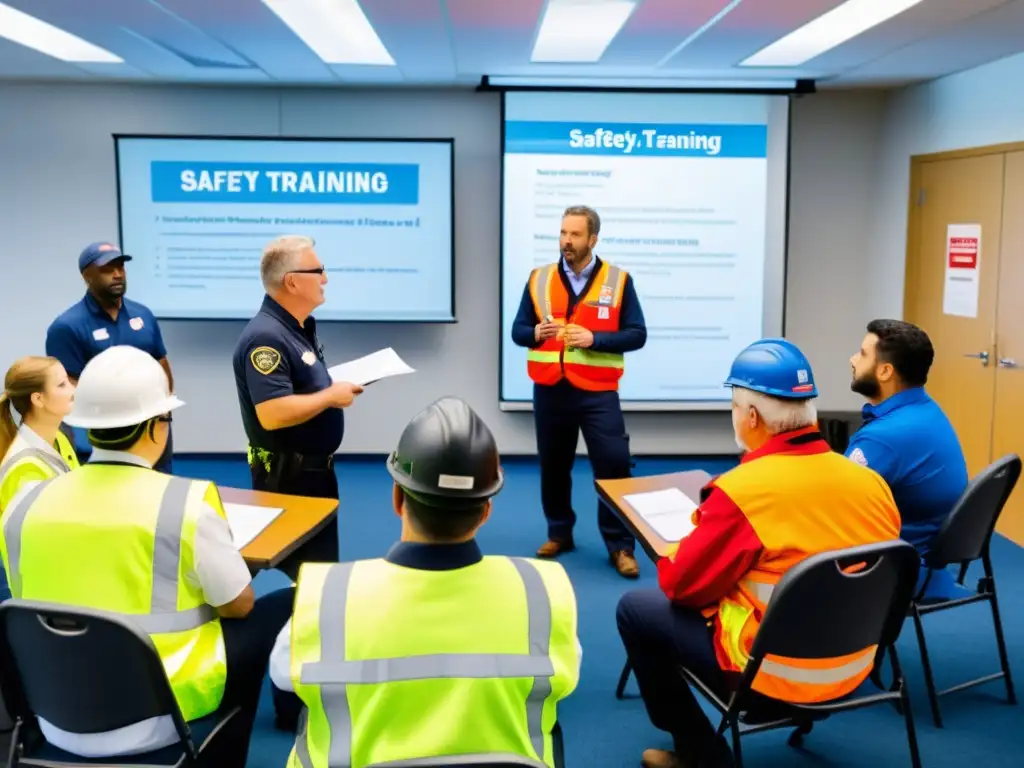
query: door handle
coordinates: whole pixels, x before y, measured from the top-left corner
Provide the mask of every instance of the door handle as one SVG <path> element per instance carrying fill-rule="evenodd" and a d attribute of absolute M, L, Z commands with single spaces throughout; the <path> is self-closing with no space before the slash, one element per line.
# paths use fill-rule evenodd
<path fill-rule="evenodd" d="M 999 358 L 998 363 L 999 367 L 1013 369 L 1021 367 L 1014 359 L 1010 358 Z"/>
<path fill-rule="evenodd" d="M 983 351 L 978 353 L 965 353 L 964 356 L 981 360 L 983 367 L 988 366 L 990 357 L 990 353 L 987 351 Z"/>

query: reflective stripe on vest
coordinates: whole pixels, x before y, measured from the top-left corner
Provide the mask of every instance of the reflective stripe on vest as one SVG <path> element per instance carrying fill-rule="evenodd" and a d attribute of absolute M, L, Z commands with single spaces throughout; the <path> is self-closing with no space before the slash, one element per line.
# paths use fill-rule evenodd
<path fill-rule="evenodd" d="M 550 676 L 555 675 L 549 647 L 552 623 L 550 599 L 542 577 L 526 560 L 509 557 L 523 583 L 527 600 L 530 654 L 435 654 L 411 657 L 346 661 L 345 631 L 346 604 L 353 563 L 344 563 L 332 566 L 325 577 L 322 594 L 332 599 L 321 599 L 319 618 L 321 661 L 304 663 L 299 677 L 302 684 L 319 685 L 330 734 L 328 768 L 346 768 L 351 764 L 352 724 L 345 685 L 449 678 L 492 679 L 534 677 L 533 684 L 526 703 L 527 724 L 532 745 L 538 755 L 544 756 L 545 734 L 542 721 L 544 704 L 552 691 Z M 314 768 L 308 750 L 307 719 L 303 718 L 298 731 L 295 754 L 302 768 Z"/>
<path fill-rule="evenodd" d="M 161 634 L 186 631 L 198 628 L 215 618 L 214 610 L 209 604 L 182 611 L 177 610 L 179 573 L 182 542 L 182 532 L 191 480 L 172 476 L 166 487 L 159 509 L 155 534 L 150 614 L 121 614 L 148 634 Z M 22 593 L 20 567 L 22 529 L 30 508 L 52 479 L 38 483 L 13 505 L 4 526 L 4 536 L 7 543 L 8 567 L 13 597 L 20 597 Z"/>
<path fill-rule="evenodd" d="M 36 459 L 44 463 L 58 474 L 64 474 L 70 471 L 70 467 L 61 459 L 53 456 L 44 451 L 34 448 L 25 448 L 9 458 L 0 465 L 0 483 L 2 481 L 7 472 L 23 459 Z"/>
<path fill-rule="evenodd" d="M 558 276 L 553 274 L 557 266 L 556 264 L 550 264 L 538 270 L 535 276 L 536 283 L 534 295 L 537 302 L 538 316 L 542 323 L 552 314 L 552 308 L 550 294 L 551 278 Z"/>

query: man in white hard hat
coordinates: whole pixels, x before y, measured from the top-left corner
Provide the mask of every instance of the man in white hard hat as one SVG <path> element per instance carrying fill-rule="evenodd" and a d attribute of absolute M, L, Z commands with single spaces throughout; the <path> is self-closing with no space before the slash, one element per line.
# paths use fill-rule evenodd
<path fill-rule="evenodd" d="M 82 371 L 69 424 L 86 429 L 94 449 L 89 463 L 76 471 L 27 487 L 7 505 L 0 530 L 0 549 L 6 563 L 14 597 L 112 611 L 132 618 L 154 640 L 184 719 L 199 728 L 199 720 L 215 721 L 220 711 L 240 707 L 230 726 L 238 736 L 221 740 L 231 752 L 210 757 L 210 765 L 244 767 L 262 683 L 275 637 L 292 612 L 293 587 L 255 599 L 248 568 L 237 550 L 216 487 L 212 483 L 173 476 L 152 470 L 166 446 L 172 411 L 184 404 L 170 393 L 167 378 L 160 364 L 145 352 L 129 346 L 114 346 L 94 357 Z M 178 741 L 172 719 L 163 717 L 103 733 L 76 734 L 63 731 L 41 719 L 38 724 L 45 739 L 58 748 L 85 757 L 112 757 L 155 750 Z"/>

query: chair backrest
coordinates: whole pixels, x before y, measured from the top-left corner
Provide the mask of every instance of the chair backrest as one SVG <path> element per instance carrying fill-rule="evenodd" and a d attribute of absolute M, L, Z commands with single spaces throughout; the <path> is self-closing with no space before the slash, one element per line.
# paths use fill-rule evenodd
<path fill-rule="evenodd" d="M 371 764 L 368 768 L 462 768 L 466 766 L 472 766 L 476 768 L 547 768 L 545 763 L 521 756 L 501 754 L 477 754 L 443 757 L 420 758 Z"/>
<path fill-rule="evenodd" d="M 148 636 L 124 618 L 102 611 L 12 598 L 0 605 L 0 679 L 7 704 L 13 716 L 29 722 L 34 715 L 67 732 L 86 734 L 113 730 L 153 717 L 171 715 L 185 744 L 192 744 L 156 648 Z"/>
<path fill-rule="evenodd" d="M 999 516 L 1020 477 L 1022 466 L 1021 458 L 1015 454 L 1009 454 L 992 463 L 970 481 L 957 503 L 945 520 L 934 540 L 926 560 L 930 567 L 939 568 L 955 563 L 963 563 L 979 559 L 986 553 Z"/>
<path fill-rule="evenodd" d="M 799 659 L 823 659 L 849 655 L 876 644 L 884 648 L 894 643 L 898 636 L 912 597 L 920 562 L 916 550 L 908 543 L 897 540 L 813 555 L 787 571 L 774 590 L 751 650 L 751 658 L 759 661 L 770 655 Z"/>

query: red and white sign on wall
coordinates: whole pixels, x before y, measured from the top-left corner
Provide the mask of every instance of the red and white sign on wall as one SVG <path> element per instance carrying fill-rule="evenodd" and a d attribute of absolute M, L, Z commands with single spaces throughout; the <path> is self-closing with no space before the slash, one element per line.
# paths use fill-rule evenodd
<path fill-rule="evenodd" d="M 977 318 L 980 281 L 981 240 L 981 226 L 976 224 L 951 224 L 947 227 L 946 250 L 946 267 L 943 310 L 945 314 L 973 318 Z"/>

